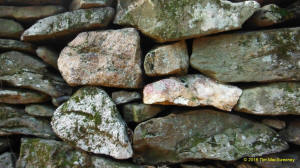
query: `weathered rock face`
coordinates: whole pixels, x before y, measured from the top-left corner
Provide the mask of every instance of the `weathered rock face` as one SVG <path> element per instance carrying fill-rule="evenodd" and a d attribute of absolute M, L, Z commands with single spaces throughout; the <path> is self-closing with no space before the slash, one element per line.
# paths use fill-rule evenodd
<path fill-rule="evenodd" d="M 0 103 L 15 104 L 24 104 L 47 102 L 50 98 L 48 95 L 34 91 L 21 89 L 9 88 L 5 88 L 7 89 L 2 88 L 1 90 L 0 88 Z"/>
<path fill-rule="evenodd" d="M 215 159 L 227 161 L 236 160 L 245 157 L 253 157 L 271 153 L 279 152 L 288 148 L 287 143 L 281 139 L 277 133 L 271 129 L 261 124 L 255 123 L 241 117 L 217 111 L 207 110 L 200 110 L 179 114 L 172 114 L 168 116 L 149 120 L 138 125 L 134 132 L 134 142 L 133 142 L 135 154 L 134 158 L 139 162 L 153 164 L 169 162 L 170 163 L 175 163 L 187 161 L 205 159 Z"/>
<path fill-rule="evenodd" d="M 41 117 L 52 117 L 55 110 L 55 108 L 53 106 L 40 104 L 34 104 L 30 105 L 27 105 L 25 108 L 25 112 L 29 114 L 29 115 Z"/>
<path fill-rule="evenodd" d="M 207 105 L 216 107 L 223 110 L 230 111 L 234 106 L 237 102 L 239 98 L 243 91 L 237 87 L 229 85 L 221 84 L 204 76 L 199 74 L 200 75 L 190 75 L 174 78 L 176 77 L 172 77 L 155 82 L 151 84 L 146 85 L 143 92 L 143 100 L 145 104 L 158 104 L 171 105 L 194 106 L 203 106 Z"/>
<path fill-rule="evenodd" d="M 261 162 L 257 162 L 255 163 L 263 168 L 281 168 L 285 167 L 290 168 L 295 168 L 300 167 L 300 152 L 284 152 L 282 153 L 272 154 L 261 157 L 261 158 L 265 160 Z M 270 158 L 273 159 L 275 160 L 270 160 Z M 268 159 L 269 157 L 269 161 Z"/>
<path fill-rule="evenodd" d="M 193 53 L 190 59 L 191 66 L 206 75 L 223 82 L 251 82 L 255 81 L 259 82 L 274 81 L 291 81 L 300 79 L 300 75 L 299 71 L 300 65 L 299 63 L 300 59 L 299 55 L 300 51 L 300 28 L 285 28 L 281 29 L 230 34 L 200 38 L 194 41 L 193 48 Z"/>
<path fill-rule="evenodd" d="M 69 43 L 67 47 L 63 49 L 58 60 L 58 67 L 63 77 L 69 85 L 73 86 L 82 85 L 96 85 L 123 88 L 140 88 L 142 84 L 141 56 L 140 43 L 140 38 L 138 32 L 132 28 L 126 28 L 124 29 L 116 30 L 96 31 L 80 33 L 73 41 Z"/>
<path fill-rule="evenodd" d="M 55 39 L 59 37 L 62 37 L 70 35 L 75 34 L 81 31 L 97 28 L 102 28 L 108 25 L 112 19 L 114 15 L 114 9 L 109 7 L 104 8 L 84 9 L 68 12 L 48 17 L 40 20 L 24 32 L 21 38 L 24 41 L 38 41 L 42 40 Z"/>
<path fill-rule="evenodd" d="M 26 114 L 23 109 L 22 109 L 15 107 L 2 104 L 0 104 L 0 136 L 12 134 L 16 134 L 31 135 L 40 137 L 45 138 L 53 138 L 55 137 L 53 132 L 50 126 L 48 121 L 40 119 L 35 118 Z"/>
<path fill-rule="evenodd" d="M 109 155 L 117 159 L 129 159 L 132 155 L 133 151 L 127 135 L 126 124 L 121 117 L 114 103 L 104 91 L 95 87 L 85 87 L 80 89 L 65 103 L 58 108 L 55 112 L 51 123 L 55 133 L 64 140 L 83 150 L 90 152 Z"/>
<path fill-rule="evenodd" d="M 111 97 L 115 104 L 117 104 L 117 105 L 126 103 L 137 100 L 141 99 L 141 94 L 139 92 L 131 91 L 115 91 L 117 92 L 113 92 Z"/>
<path fill-rule="evenodd" d="M 35 48 L 32 44 L 28 43 L 15 40 L 9 39 L 0 39 L 0 50 L 7 51 L 13 50 L 18 51 L 29 53 L 30 53 L 34 54 L 35 52 Z"/>
<path fill-rule="evenodd" d="M 12 156 L 13 154 L 14 153 L 6 152 L 0 155 L 0 167 L 3 168 L 14 168 L 14 161 Z"/>
<path fill-rule="evenodd" d="M 10 18 L 15 19 L 22 22 L 33 22 L 39 19 L 53 15 L 59 13 L 63 12 L 66 10 L 61 6 L 52 6 L 48 5 L 50 6 L 33 6 L 35 7 L 29 6 L 22 7 L 12 6 L 0 6 L 0 17 Z"/>
<path fill-rule="evenodd" d="M 259 4 L 253 1 L 248 1 L 240 3 L 232 3 L 228 1 L 220 0 L 204 0 L 200 1 L 196 0 L 187 1 L 183 0 L 171 1 L 162 1 L 140 0 L 130 1 L 132 0 L 118 0 L 117 14 L 114 23 L 122 25 L 130 25 L 136 27 L 148 36 L 149 36 L 160 42 L 173 41 L 207 35 L 241 28 L 241 26 L 254 12 L 259 6 Z"/>
<path fill-rule="evenodd" d="M 130 103 L 132 104 L 128 104 L 124 105 L 122 111 L 124 119 L 127 122 L 134 122 L 138 123 L 146 120 L 152 118 L 162 111 L 165 108 L 162 106 L 154 105 L 150 105 L 139 103 Z"/>
<path fill-rule="evenodd" d="M 3 5 L 56 5 L 63 4 L 63 1 L 65 0 L 0 0 L 0 4 Z"/>
<path fill-rule="evenodd" d="M 55 51 L 55 50 L 50 47 L 45 46 L 41 46 L 37 48 L 36 52 L 37 56 L 41 58 L 42 60 L 50 65 L 56 69 L 58 69 L 57 62 L 58 56 L 59 58 L 59 53 Z"/>
<path fill-rule="evenodd" d="M 73 0 L 70 6 L 70 9 L 73 10 L 80 9 L 93 8 L 109 6 L 112 4 L 113 0 Z"/>
<path fill-rule="evenodd" d="M 189 65 L 189 57 L 186 44 L 185 41 L 181 41 L 176 43 L 158 47 L 157 48 L 152 50 L 146 54 L 144 63 L 144 67 L 146 75 L 151 76 L 175 75 L 183 75 L 187 74 Z"/>
<path fill-rule="evenodd" d="M 239 101 L 235 109 L 237 111 L 260 115 L 284 115 L 291 114 L 300 115 L 300 83 L 292 82 L 284 82 L 280 83 L 276 83 L 258 86 L 246 89 L 243 90 L 243 93 L 239 100 Z"/>
<path fill-rule="evenodd" d="M 3 38 L 19 38 L 23 32 L 24 30 L 24 29 L 22 25 L 18 23 L 13 20 L 4 19 L 0 19 L 0 26 L 1 24 L 0 31 L 0 37 Z"/>
<path fill-rule="evenodd" d="M 262 123 L 276 129 L 280 130 L 285 128 L 286 126 L 286 122 L 281 120 L 275 119 L 266 119 L 262 120 Z"/>
<path fill-rule="evenodd" d="M 292 121 L 288 123 L 288 127 L 284 130 L 279 133 L 289 142 L 293 143 L 297 145 L 300 145 L 300 120 L 298 119 L 294 120 L 292 120 Z"/>

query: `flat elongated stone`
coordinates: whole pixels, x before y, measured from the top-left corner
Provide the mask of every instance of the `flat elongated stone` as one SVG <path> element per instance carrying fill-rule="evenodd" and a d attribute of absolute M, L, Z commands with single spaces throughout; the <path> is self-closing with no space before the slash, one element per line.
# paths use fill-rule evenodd
<path fill-rule="evenodd" d="M 117 159 L 127 159 L 131 157 L 133 153 L 131 145 L 127 135 L 126 124 L 121 117 L 116 107 L 116 106 L 106 92 L 101 89 L 94 87 L 83 87 L 76 92 L 72 97 L 55 111 L 51 124 L 54 131 L 59 137 L 66 141 L 83 150 L 97 154 L 102 154 L 109 155 Z"/>
<path fill-rule="evenodd" d="M 46 46 L 41 46 L 37 48 L 36 52 L 37 56 L 41 58 L 42 60 L 56 69 L 58 69 L 57 62 L 58 56 L 59 58 L 59 53 L 50 47 Z"/>
<path fill-rule="evenodd" d="M 30 53 L 34 54 L 35 52 L 35 46 L 29 43 L 10 39 L 0 39 L 0 50 L 7 51 L 13 50 L 18 51 L 29 53 Z"/>
<path fill-rule="evenodd" d="M 0 0 L 0 5 L 58 5 L 63 4 L 64 0 Z"/>
<path fill-rule="evenodd" d="M 7 152 L 6 152 L 0 155 L 0 167 L 3 168 L 14 168 L 14 166 L 13 153 Z"/>
<path fill-rule="evenodd" d="M 53 106 L 40 104 L 34 104 L 30 105 L 27 105 L 25 108 L 25 112 L 29 114 L 29 115 L 41 117 L 52 117 L 55 110 L 55 108 Z"/>
<path fill-rule="evenodd" d="M 297 120 L 293 120 L 289 122 L 288 121 L 288 125 L 287 128 L 280 132 L 280 133 L 288 142 L 296 144 L 296 145 L 300 145 L 300 120 L 298 119 L 299 120 L 295 119 Z"/>
<path fill-rule="evenodd" d="M 35 118 L 26 114 L 23 109 L 22 109 L 15 107 L 2 104 L 0 104 L 0 136 L 6 135 L 9 134 L 16 134 L 29 135 L 36 136 L 44 138 L 54 138 L 55 136 L 50 126 L 49 121 Z"/>
<path fill-rule="evenodd" d="M 235 109 L 237 111 L 260 115 L 284 115 L 291 114 L 300 115 L 300 83 L 292 82 L 284 82 L 280 83 L 276 83 L 258 86 L 250 88 L 244 89 L 243 92 Z"/>
<path fill-rule="evenodd" d="M 102 28 L 108 25 L 112 19 L 114 15 L 114 9 L 109 7 L 104 8 L 84 9 L 68 12 L 67 12 L 42 19 L 37 22 L 24 32 L 21 38 L 24 41 L 37 41 L 61 38 L 66 36 L 73 35 L 79 32 L 92 29 L 98 28 Z"/>
<path fill-rule="evenodd" d="M 165 117 L 157 118 L 149 120 L 138 125 L 134 131 L 134 139 L 133 144 L 135 153 L 134 158 L 137 162 L 153 164 L 162 163 L 178 163 L 188 161 L 194 161 L 203 159 L 207 159 L 228 161 L 237 160 L 243 157 L 251 157 L 260 156 L 266 154 L 279 152 L 288 148 L 288 144 L 273 130 L 261 124 L 250 121 L 241 117 L 218 111 L 208 110 L 198 110 L 180 114 L 172 114 Z"/>
<path fill-rule="evenodd" d="M 93 8 L 102 7 L 110 6 L 114 0 L 73 0 L 70 6 L 71 11 L 72 10 L 81 9 Z"/>
<path fill-rule="evenodd" d="M 39 19 L 50 16 L 55 14 L 60 13 L 65 11 L 64 7 L 60 6 L 54 6 L 51 5 L 47 6 L 27 6 L 23 7 L 11 6 L 0 6 L 0 17 L 10 18 L 15 19 L 19 21 L 26 22 L 34 22 L 38 20 Z"/>
<path fill-rule="evenodd" d="M 0 103 L 15 104 L 25 104 L 36 103 L 40 103 L 48 101 L 50 98 L 49 96 L 35 91 L 20 89 L 14 89 L 16 88 L 10 89 L 6 89 L 2 88 L 1 90 L 0 88 Z"/>
<path fill-rule="evenodd" d="M 127 88 L 140 88 L 142 84 L 141 56 L 140 39 L 138 32 L 132 28 L 124 28 L 126 29 L 98 31 L 94 31 L 81 33 L 63 49 L 58 60 L 58 66 L 61 73 L 66 82 L 71 86 L 86 85 L 97 85 L 110 87 Z"/>
<path fill-rule="evenodd" d="M 117 105 L 127 103 L 132 101 L 141 99 L 141 94 L 139 92 L 129 91 L 115 91 L 117 92 L 113 92 L 111 98 L 112 96 L 112 99 Z"/>
<path fill-rule="evenodd" d="M 176 43 L 162 46 L 156 48 L 147 53 L 145 57 L 144 66 L 145 71 L 146 75 L 151 76 L 175 75 L 183 75 L 187 74 L 189 65 L 189 57 L 186 44 L 185 41 L 181 41 Z"/>
<path fill-rule="evenodd" d="M 146 85 L 143 92 L 143 102 L 146 104 L 156 104 L 171 105 L 194 106 L 203 106 L 207 105 L 216 107 L 223 110 L 230 111 L 234 106 L 237 102 L 239 98 L 243 91 L 237 87 L 229 85 L 221 84 L 211 79 L 199 74 L 200 75 L 190 75 L 174 78 L 176 77 L 172 77 L 155 82 L 151 84 Z"/>
<path fill-rule="evenodd" d="M 22 25 L 18 23 L 13 20 L 5 19 L 0 19 L 0 26 L 1 24 L 0 31 L 0 37 L 3 38 L 16 38 L 18 39 L 21 35 L 23 33 L 24 29 Z"/>
<path fill-rule="evenodd" d="M 153 38 L 159 42 L 175 41 L 217 33 L 241 28 L 242 24 L 252 15 L 259 6 L 258 2 L 248 1 L 240 3 L 233 3 L 223 0 L 193 0 L 187 1 L 185 0 L 169 1 L 135 0 L 136 1 L 128 0 L 118 0 L 117 15 L 114 22 L 115 24 L 124 25 L 128 25 L 136 27 L 148 36 Z"/>
<path fill-rule="evenodd" d="M 300 80 L 300 75 L 299 71 L 300 65 L 300 28 L 284 28 L 278 29 L 243 33 L 227 34 L 201 38 L 194 40 L 193 47 L 193 53 L 190 59 L 191 66 L 206 75 L 223 82 L 247 82 L 288 81 Z"/>
<path fill-rule="evenodd" d="M 280 130 L 285 128 L 286 126 L 286 122 L 282 120 L 274 119 L 266 119 L 262 120 L 262 123 L 276 129 Z"/>

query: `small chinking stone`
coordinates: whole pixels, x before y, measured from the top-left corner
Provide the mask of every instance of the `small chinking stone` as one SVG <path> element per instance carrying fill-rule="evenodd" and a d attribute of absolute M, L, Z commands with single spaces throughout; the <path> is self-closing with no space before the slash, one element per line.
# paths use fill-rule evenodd
<path fill-rule="evenodd" d="M 133 153 L 130 141 L 129 141 L 127 133 L 127 127 L 118 111 L 116 106 L 106 92 L 99 88 L 95 87 L 83 87 L 76 92 L 70 99 L 59 107 L 54 113 L 51 124 L 54 131 L 59 137 L 73 145 L 83 150 L 97 154 L 103 154 L 111 156 L 117 159 L 127 159 L 131 157 Z"/>

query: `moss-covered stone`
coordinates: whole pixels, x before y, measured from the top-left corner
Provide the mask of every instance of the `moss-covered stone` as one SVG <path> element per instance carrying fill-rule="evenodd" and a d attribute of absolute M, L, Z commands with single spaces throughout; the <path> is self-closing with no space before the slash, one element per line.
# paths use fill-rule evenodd
<path fill-rule="evenodd" d="M 0 26 L 1 24 L 0 31 L 0 38 L 16 38 L 16 39 L 20 38 L 21 34 L 23 33 L 24 29 L 22 25 L 18 23 L 13 20 L 4 19 L 0 19 Z"/>

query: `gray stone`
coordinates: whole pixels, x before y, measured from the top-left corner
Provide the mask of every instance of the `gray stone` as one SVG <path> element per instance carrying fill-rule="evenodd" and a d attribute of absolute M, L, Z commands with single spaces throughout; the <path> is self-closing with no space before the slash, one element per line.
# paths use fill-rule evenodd
<path fill-rule="evenodd" d="M 275 119 L 264 119 L 263 118 L 262 123 L 273 128 L 280 130 L 285 128 L 286 126 L 286 122 L 281 120 Z"/>
<path fill-rule="evenodd" d="M 193 47 L 193 53 L 190 59 L 190 63 L 192 67 L 198 70 L 202 73 L 208 76 L 223 82 L 258 82 L 281 81 L 291 81 L 300 80 L 300 75 L 299 71 L 300 65 L 300 59 L 299 55 L 300 51 L 300 28 L 284 28 L 280 29 L 277 29 L 261 31 L 257 31 L 242 33 L 227 34 L 201 38 L 194 40 Z"/>
<path fill-rule="evenodd" d="M 21 34 L 23 33 L 24 29 L 22 25 L 18 23 L 13 20 L 4 19 L 0 19 L 0 26 L 1 24 L 0 31 L 0 37 L 3 38 L 16 38 L 16 39 L 20 38 Z"/>
<path fill-rule="evenodd" d="M 146 168 L 146 167 L 126 162 L 119 162 L 109 159 L 106 158 L 93 156 L 91 159 L 92 161 L 92 168 Z"/>
<path fill-rule="evenodd" d="M 114 93 L 113 91 L 111 98 L 112 96 L 112 99 L 117 105 L 127 103 L 133 101 L 142 99 L 141 98 L 141 94 L 139 92 L 131 91 L 115 91 Z"/>
<path fill-rule="evenodd" d="M 288 121 L 288 125 L 287 128 L 281 131 L 280 132 L 280 133 L 288 142 L 293 143 L 297 145 L 300 145 L 300 119 L 295 119 L 297 120 L 293 120 L 289 122 Z"/>
<path fill-rule="evenodd" d="M 177 114 L 171 114 L 165 117 L 157 118 L 149 120 L 140 124 L 135 128 L 134 133 L 133 148 L 134 146 L 134 158 L 136 162 L 153 164 L 164 163 L 178 163 L 188 161 L 194 161 L 206 159 L 229 161 L 237 160 L 244 157 L 255 157 L 278 152 L 288 149 L 288 145 L 275 131 L 261 124 L 253 122 L 235 115 L 212 110 L 197 110 L 185 113 Z"/>
<path fill-rule="evenodd" d="M 144 67 L 146 75 L 150 76 L 154 76 L 175 75 L 184 75 L 188 73 L 189 61 L 189 57 L 186 44 L 185 41 L 181 41 L 176 43 L 157 47 L 146 54 L 144 63 Z"/>
<path fill-rule="evenodd" d="M 66 0 L 0 0 L 0 5 L 57 5 L 64 4 L 62 3 Z"/>
<path fill-rule="evenodd" d="M 103 28 L 107 26 L 113 18 L 114 14 L 114 9 L 109 7 L 104 8 L 83 9 L 70 12 L 67 12 L 42 19 L 37 22 L 24 32 L 21 38 L 24 41 L 43 41 L 51 39 L 62 38 L 70 35 L 74 35 L 79 32 L 97 28 Z"/>
<path fill-rule="evenodd" d="M 72 10 L 81 9 L 93 8 L 102 7 L 111 6 L 113 1 L 115 0 L 73 0 L 70 6 L 71 11 Z"/>
<path fill-rule="evenodd" d="M 52 117 L 55 110 L 55 108 L 53 106 L 41 104 L 30 104 L 32 105 L 27 105 L 25 108 L 25 112 L 29 114 L 30 115 L 40 117 Z"/>
<path fill-rule="evenodd" d="M 96 154 L 102 154 L 109 155 L 117 159 L 127 159 L 132 157 L 133 152 L 127 133 L 126 125 L 118 111 L 116 106 L 106 92 L 96 87 L 83 87 L 76 92 L 71 98 L 57 109 L 54 113 L 51 124 L 54 131 L 58 136 L 64 140 L 85 151 L 92 152 Z"/>
<path fill-rule="evenodd" d="M 60 96 L 62 97 L 52 98 L 52 104 L 55 106 L 59 106 L 70 98 L 70 96 Z"/>
<path fill-rule="evenodd" d="M 239 100 L 238 104 L 235 106 L 235 110 L 238 111 L 252 114 L 263 115 L 284 115 L 291 114 L 300 115 L 300 83 L 294 82 L 280 82 L 278 83 L 274 83 L 256 86 L 248 88 L 243 90 L 243 93 Z"/>
<path fill-rule="evenodd" d="M 50 98 L 48 95 L 34 91 L 30 90 L 19 89 L 15 88 L 0 88 L 0 103 L 15 104 L 25 104 L 36 103 L 40 103 L 45 102 L 50 100 Z"/>
<path fill-rule="evenodd" d="M 7 152 L 0 155 L 0 167 L 3 168 L 14 168 L 14 164 L 13 153 Z"/>
<path fill-rule="evenodd" d="M 10 51 L 12 50 L 24 52 L 34 54 L 35 52 L 35 46 L 29 43 L 10 39 L 0 39 L 0 50 L 5 51 Z"/>
<path fill-rule="evenodd" d="M 41 58 L 42 60 L 56 69 L 58 69 L 57 62 L 58 56 L 59 58 L 59 53 L 50 47 L 46 46 L 41 46 L 37 48 L 36 52 L 37 56 Z"/>
<path fill-rule="evenodd" d="M 141 0 L 118 0 L 117 13 L 114 23 L 116 24 L 137 27 L 143 33 L 148 36 L 153 38 L 159 42 L 175 41 L 217 33 L 241 28 L 242 24 L 251 16 L 260 5 L 256 2 L 252 1 L 248 1 L 240 3 L 233 3 L 223 0 L 191 0 L 163 1 Z"/>

